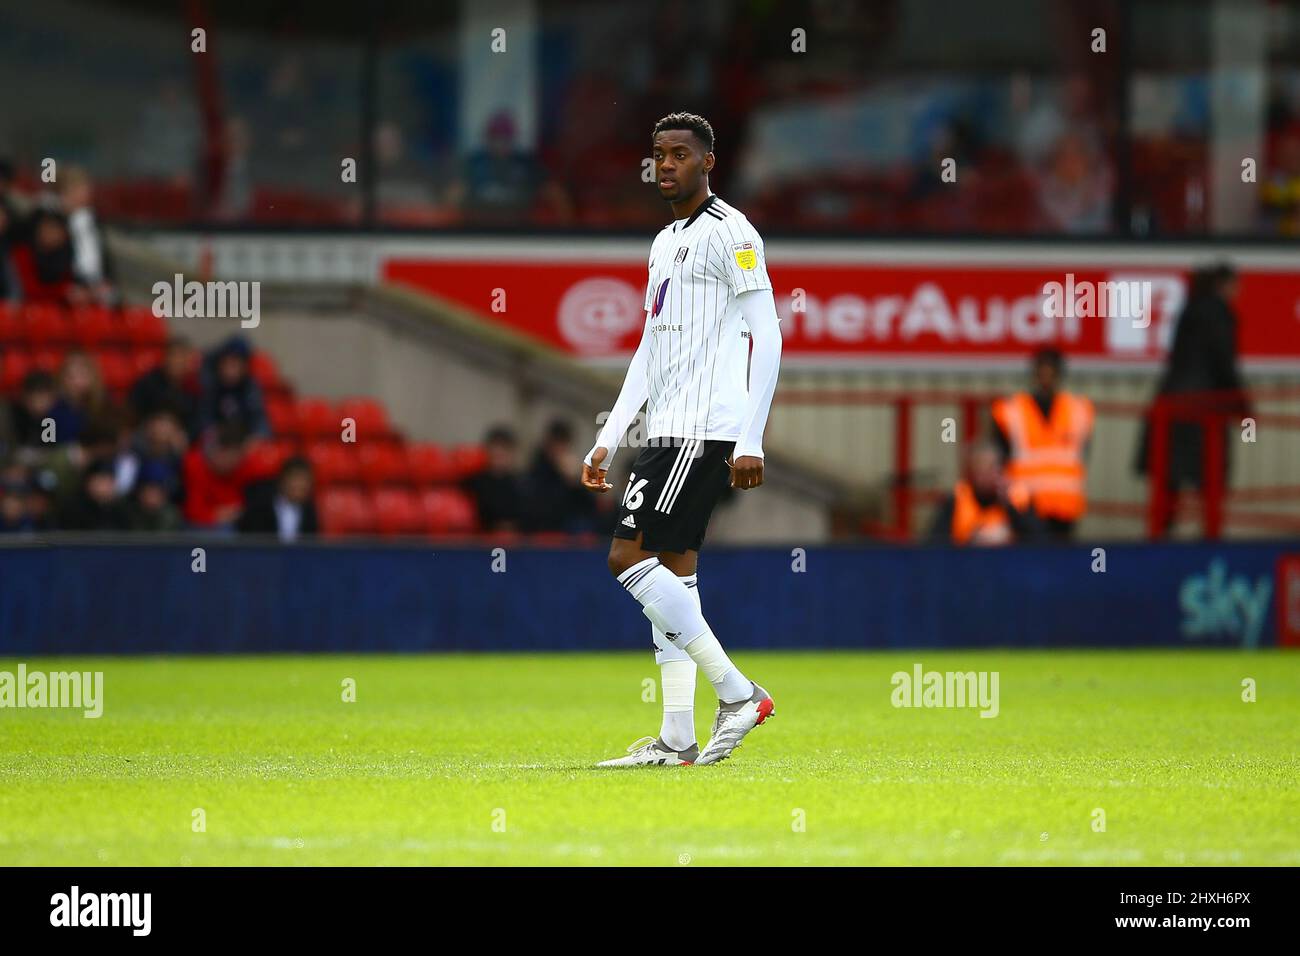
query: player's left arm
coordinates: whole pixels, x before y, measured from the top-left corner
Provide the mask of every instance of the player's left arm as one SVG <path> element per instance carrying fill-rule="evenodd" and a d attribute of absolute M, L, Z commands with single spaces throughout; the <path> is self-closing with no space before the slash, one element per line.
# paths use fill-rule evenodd
<path fill-rule="evenodd" d="M 778 378 L 782 345 L 780 325 L 771 288 L 741 292 L 736 299 L 749 330 L 752 344 L 748 398 L 739 438 L 734 447 L 731 486 L 740 489 L 754 488 L 762 484 L 764 465 L 762 440 Z"/>

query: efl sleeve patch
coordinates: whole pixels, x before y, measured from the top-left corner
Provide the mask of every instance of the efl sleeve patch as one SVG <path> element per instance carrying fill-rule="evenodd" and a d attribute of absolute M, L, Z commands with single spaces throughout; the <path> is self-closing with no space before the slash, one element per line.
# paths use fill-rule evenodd
<path fill-rule="evenodd" d="M 742 271 L 753 271 L 757 265 L 757 253 L 754 243 L 746 242 L 732 245 L 732 249 L 734 258 L 737 265 Z"/>

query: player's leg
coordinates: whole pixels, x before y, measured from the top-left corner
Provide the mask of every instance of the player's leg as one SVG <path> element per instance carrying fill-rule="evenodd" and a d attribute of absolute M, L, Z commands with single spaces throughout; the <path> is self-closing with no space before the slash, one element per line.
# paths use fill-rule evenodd
<path fill-rule="evenodd" d="M 719 697 L 719 708 L 710 741 L 700 753 L 700 762 L 714 762 L 728 757 L 747 733 L 773 713 L 773 701 L 766 691 L 743 675 L 723 649 L 686 586 L 662 561 L 663 553 L 682 554 L 700 549 L 713 508 L 729 482 L 731 443 L 691 440 L 673 448 L 643 449 L 625 492 L 609 557 L 610 570 L 643 608 L 643 612 L 673 646 L 680 648 L 702 669 Z"/>
<path fill-rule="evenodd" d="M 686 652 L 667 640 L 660 628 L 652 624 L 652 637 L 655 647 L 655 659 L 661 673 L 662 719 L 659 740 L 676 752 L 687 752 L 697 743 L 694 722 L 694 702 L 696 686 L 697 666 Z M 689 551 L 684 555 L 662 552 L 659 560 L 690 589 L 698 607 L 700 602 L 697 571 L 697 552 Z"/>
<path fill-rule="evenodd" d="M 728 657 L 704 617 L 690 589 L 662 563 L 658 553 L 643 546 L 639 535 L 636 541 L 616 537 L 610 552 L 609 567 L 620 583 L 642 606 L 645 615 L 671 645 L 684 651 L 704 672 L 722 702 L 746 701 L 753 692 L 753 686 Z"/>

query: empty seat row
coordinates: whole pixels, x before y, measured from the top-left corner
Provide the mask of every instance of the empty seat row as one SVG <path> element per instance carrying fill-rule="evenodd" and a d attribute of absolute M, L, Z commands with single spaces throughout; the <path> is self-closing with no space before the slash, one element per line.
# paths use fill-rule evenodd
<path fill-rule="evenodd" d="M 432 488 L 417 492 L 404 489 L 382 488 L 369 493 L 356 489 L 335 488 L 322 491 L 317 498 L 322 530 L 327 535 L 363 534 L 402 535 L 426 534 L 467 535 L 477 531 L 476 509 L 472 498 L 463 491 L 453 488 Z"/>

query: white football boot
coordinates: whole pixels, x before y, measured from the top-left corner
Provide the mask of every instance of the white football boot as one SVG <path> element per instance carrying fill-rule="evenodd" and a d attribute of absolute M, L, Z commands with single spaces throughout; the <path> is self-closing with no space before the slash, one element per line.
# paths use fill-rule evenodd
<path fill-rule="evenodd" d="M 774 702 L 771 696 L 757 684 L 753 684 L 754 690 L 750 698 L 732 703 L 720 702 L 710 738 L 694 763 L 700 765 L 716 763 L 729 757 L 749 732 L 774 714 Z"/>
<path fill-rule="evenodd" d="M 627 748 L 628 755 L 600 762 L 597 767 L 618 767 L 652 765 L 689 766 L 696 762 L 700 752 L 698 745 L 694 743 L 684 751 L 674 751 L 656 737 L 642 737 Z"/>

